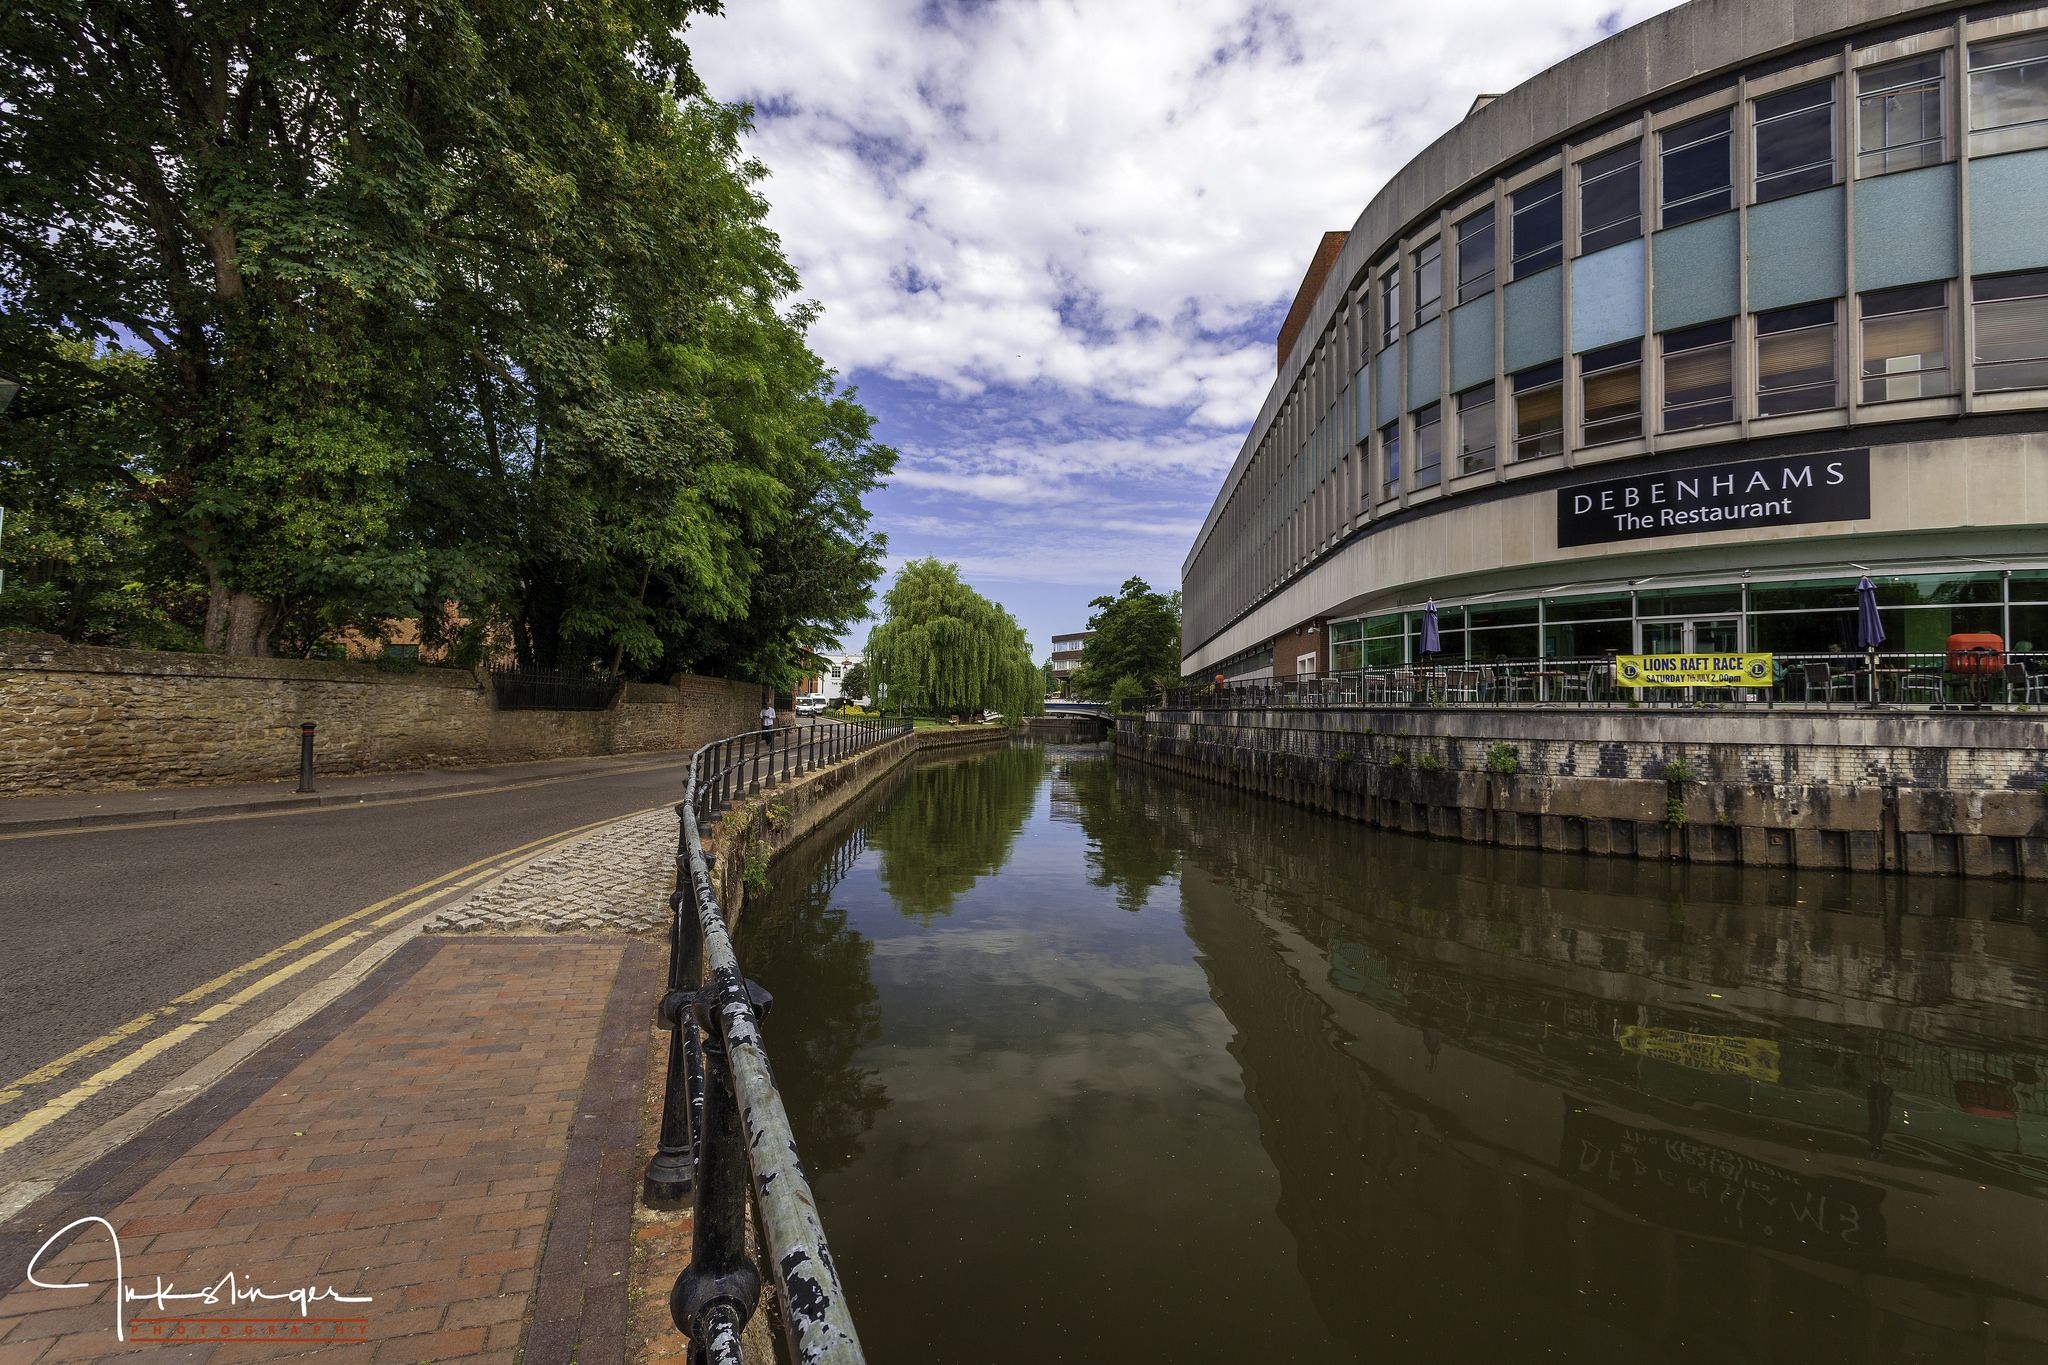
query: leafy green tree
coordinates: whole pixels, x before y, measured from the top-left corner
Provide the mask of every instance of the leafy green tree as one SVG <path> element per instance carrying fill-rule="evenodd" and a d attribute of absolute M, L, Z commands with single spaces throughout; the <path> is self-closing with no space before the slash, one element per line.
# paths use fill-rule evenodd
<path fill-rule="evenodd" d="M 841 680 L 842 697 L 848 702 L 857 703 L 869 697 L 871 685 L 867 668 L 865 663 L 854 663 L 846 669 Z"/>
<path fill-rule="evenodd" d="M 1041 666 L 1044 692 L 1045 696 L 1050 697 L 1057 694 L 1057 675 L 1051 661 L 1047 659 Z"/>
<path fill-rule="evenodd" d="M 1173 684 L 1179 677 L 1180 595 L 1156 593 L 1141 577 L 1128 579 L 1115 597 L 1098 597 L 1090 603 L 1096 609 L 1087 623 L 1093 634 L 1086 642 L 1081 663 L 1072 677 L 1075 694 L 1120 704 Z"/>
<path fill-rule="evenodd" d="M 208 649 L 255 654 L 341 626 L 416 615 L 451 653 L 474 656 L 508 643 L 525 663 L 582 663 L 645 673 L 709 664 L 784 683 L 800 650 L 862 615 L 882 557 L 861 501 L 894 459 L 871 439 L 869 418 L 805 345 L 810 320 L 755 188 L 765 171 L 740 151 L 746 112 L 704 99 L 680 33 L 716 0 L 562 0 L 538 10 L 506 0 L 367 1 L 338 7 L 24 0 L 0 15 L 0 162 L 9 168 L 0 197 L 0 369 L 62 368 L 108 413 L 133 413 L 137 431 L 103 474 L 124 489 L 138 536 L 174 549 L 206 593 L 199 633 Z M 10 464 L 26 435 L 16 422 L 0 435 Z"/>
<path fill-rule="evenodd" d="M 889 708 L 932 714 L 967 714 L 990 709 L 1013 717 L 1042 711 L 1039 670 L 1032 660 L 1025 632 L 1005 609 L 981 596 L 959 578 L 957 566 L 929 558 L 906 563 L 884 597 L 885 619 L 871 632 L 865 652 L 870 674 Z"/>

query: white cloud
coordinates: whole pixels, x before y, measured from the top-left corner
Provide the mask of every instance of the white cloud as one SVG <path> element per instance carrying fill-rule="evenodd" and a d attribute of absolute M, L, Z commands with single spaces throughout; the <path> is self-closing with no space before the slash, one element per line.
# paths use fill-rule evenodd
<path fill-rule="evenodd" d="M 1011 0 L 955 7 L 915 0 L 754 0 L 692 30 L 697 64 L 716 96 L 757 101 L 765 111 L 750 146 L 771 168 L 772 220 L 825 314 L 815 336 L 820 351 L 843 370 L 932 383 L 961 396 L 996 385 L 1044 384 L 1073 395 L 1189 414 L 1199 425 L 1243 431 L 1273 377 L 1271 338 L 1243 331 L 1289 299 L 1321 231 L 1347 227 L 1387 175 L 1459 118 L 1479 90 L 1498 90 L 1662 5 L 1656 0 L 1567 0 L 1366 7 L 1239 0 Z"/>

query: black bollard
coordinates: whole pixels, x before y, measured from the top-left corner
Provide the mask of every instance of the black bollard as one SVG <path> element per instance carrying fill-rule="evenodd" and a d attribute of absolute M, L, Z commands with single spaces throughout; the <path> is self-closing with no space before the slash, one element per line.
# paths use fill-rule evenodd
<path fill-rule="evenodd" d="M 315 791 L 314 783 L 313 752 L 315 723 L 308 721 L 300 725 L 300 756 L 298 793 L 311 793 Z"/>

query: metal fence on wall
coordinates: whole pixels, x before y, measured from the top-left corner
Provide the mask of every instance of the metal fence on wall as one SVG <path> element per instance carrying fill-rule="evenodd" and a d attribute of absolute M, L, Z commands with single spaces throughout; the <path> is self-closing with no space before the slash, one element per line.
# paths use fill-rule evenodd
<path fill-rule="evenodd" d="M 1162 706 L 1174 710 L 1395 705 L 1689 706 L 1694 707 L 1858 706 L 1902 710 L 2048 710 L 2048 655 L 1973 651 L 1938 653 L 1772 655 L 1767 675 L 1753 682 L 1730 686 L 1631 686 L 1619 675 L 1616 656 L 1567 659 L 1505 659 L 1355 670 L 1184 687 L 1163 693 Z"/>
<path fill-rule="evenodd" d="M 778 1301 L 792 1359 L 807 1365 L 858 1365 L 864 1358 L 766 1053 L 760 1022 L 772 1003 L 766 992 L 744 977 L 719 904 L 700 830 L 714 814 L 739 800 L 912 731 L 910 724 L 865 720 L 736 735 L 702 747 L 692 757 L 682 803 L 668 984 L 659 1012 L 672 1031 L 659 1148 L 644 1177 L 644 1198 L 659 1205 L 694 1197 L 692 1260 L 670 1291 L 671 1318 L 689 1338 L 691 1361 L 738 1365 L 741 1335 L 765 1288 L 761 1266 L 746 1253 L 750 1189 L 761 1256 Z"/>

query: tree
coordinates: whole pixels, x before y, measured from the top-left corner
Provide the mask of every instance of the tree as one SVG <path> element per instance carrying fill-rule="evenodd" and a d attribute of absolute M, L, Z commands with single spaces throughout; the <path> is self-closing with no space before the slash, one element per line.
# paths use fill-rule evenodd
<path fill-rule="evenodd" d="M 871 678 L 890 707 L 929 714 L 969 714 L 990 709 L 1013 717 L 1042 711 L 1038 668 L 1033 664 L 1025 632 L 1005 609 L 978 594 L 959 578 L 957 566 L 929 558 L 906 563 L 884 597 L 885 618 L 871 633 L 865 653 Z"/>
<path fill-rule="evenodd" d="M 1180 595 L 1155 593 L 1142 577 L 1128 579 L 1115 597 L 1098 597 L 1090 603 L 1096 609 L 1087 623 L 1093 635 L 1087 640 L 1080 666 L 1072 679 L 1077 695 L 1122 703 L 1172 685 L 1179 677 Z"/>
<path fill-rule="evenodd" d="M 1045 697 L 1051 697 L 1057 694 L 1057 675 L 1052 663 L 1048 658 L 1042 665 L 1041 670 Z"/>
<path fill-rule="evenodd" d="M 539 9 L 505 0 L 279 6 L 232 0 L 200 6 L 24 0 L 0 15 L 0 370 L 63 369 L 102 410 L 134 414 L 135 437 L 94 473 L 123 490 L 137 537 L 172 551 L 206 595 L 198 630 L 207 649 L 244 654 L 393 616 L 416 616 L 457 656 L 509 643 L 522 661 L 655 673 L 708 663 L 783 682 L 800 650 L 862 615 L 882 558 L 861 503 L 894 459 L 870 438 L 870 419 L 805 345 L 812 309 L 790 302 L 797 285 L 754 187 L 766 172 L 740 151 L 746 111 L 704 99 L 680 33 L 717 0 L 562 0 Z M 0 437 L 10 464 L 43 417 L 28 403 Z"/>
<path fill-rule="evenodd" d="M 841 679 L 841 690 L 843 699 L 849 703 L 862 702 L 870 696 L 870 683 L 867 666 L 863 663 L 856 663 L 847 667 Z"/>

